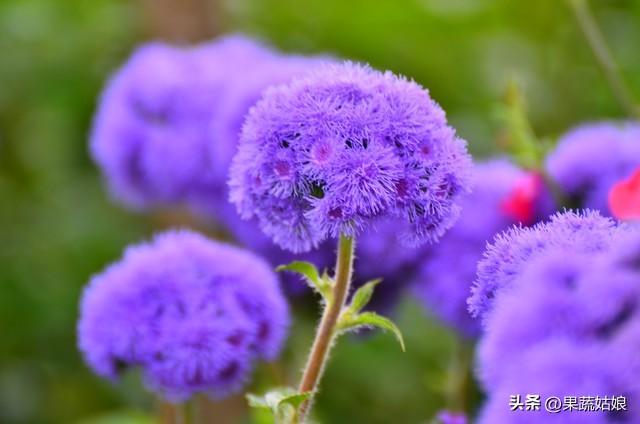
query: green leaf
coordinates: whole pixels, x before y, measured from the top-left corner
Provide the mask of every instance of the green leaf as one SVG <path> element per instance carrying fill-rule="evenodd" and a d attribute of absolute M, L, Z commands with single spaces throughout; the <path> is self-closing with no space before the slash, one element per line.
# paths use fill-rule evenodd
<path fill-rule="evenodd" d="M 276 268 L 276 271 L 290 271 L 295 272 L 302 275 L 315 285 L 319 284 L 321 279 L 319 274 L 316 268 L 312 263 L 304 261 L 294 261 L 286 265 L 281 265 Z"/>
<path fill-rule="evenodd" d="M 349 307 L 352 313 L 357 313 L 361 311 L 370 301 L 373 294 L 375 288 L 383 279 L 375 279 L 368 282 L 359 288 L 354 294 L 352 298 L 351 303 Z"/>
<path fill-rule="evenodd" d="M 310 398 L 312 392 L 305 392 L 301 393 L 292 388 L 287 387 L 274 389 L 268 392 L 263 396 L 258 396 L 251 394 L 246 395 L 248 402 L 251 407 L 263 409 L 269 409 L 273 414 L 276 424 L 287 424 L 294 423 L 296 416 L 298 407 L 304 402 Z"/>
<path fill-rule="evenodd" d="M 259 408 L 270 409 L 270 407 L 265 398 L 265 397 L 260 396 L 249 393 L 246 393 L 246 398 L 250 407 L 255 408 Z"/>
<path fill-rule="evenodd" d="M 332 281 L 325 272 L 321 277 L 316 267 L 312 263 L 303 261 L 294 261 L 286 265 L 281 265 L 276 268 L 277 272 L 285 271 L 289 271 L 297 273 L 303 276 L 310 287 L 319 293 L 328 301 L 331 293 Z"/>
<path fill-rule="evenodd" d="M 297 392 L 286 396 L 280 400 L 280 405 L 287 404 L 292 406 L 297 409 L 299 406 L 310 398 L 312 392 Z"/>
<path fill-rule="evenodd" d="M 338 325 L 338 331 L 346 331 L 355 330 L 361 328 L 369 328 L 374 327 L 390 331 L 394 334 L 400 345 L 402 350 L 405 351 L 404 339 L 400 330 L 390 319 L 379 315 L 373 312 L 366 312 L 356 315 L 348 313 L 342 315 Z"/>

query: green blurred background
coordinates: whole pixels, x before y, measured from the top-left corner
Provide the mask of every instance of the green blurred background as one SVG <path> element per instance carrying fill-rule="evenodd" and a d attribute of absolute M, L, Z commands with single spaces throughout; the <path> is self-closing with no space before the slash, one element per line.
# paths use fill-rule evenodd
<path fill-rule="evenodd" d="M 564 1 L 552 0 L 525 2 L 510 0 L 226 0 L 144 0 L 1 0 L 0 5 L 0 423 L 63 423 L 144 422 L 154 403 L 133 375 L 118 387 L 95 378 L 83 364 L 76 348 L 75 331 L 79 293 L 89 276 L 119 256 L 123 247 L 181 219 L 177 217 L 134 215 L 109 201 L 99 174 L 87 156 L 87 137 L 98 93 L 106 78 L 138 43 L 155 38 L 192 43 L 226 32 L 242 31 L 268 41 L 286 51 L 310 53 L 326 52 L 406 74 L 429 88 L 477 157 L 494 152 L 501 125 L 495 113 L 511 77 L 518 81 L 527 100 L 529 117 L 537 134 L 553 137 L 582 120 L 623 117 Z M 444 403 L 445 379 L 454 343 L 452 335 L 407 298 L 397 310 L 398 323 L 407 336 L 408 353 L 401 354 L 390 336 L 343 340 L 335 352 L 318 403 L 318 416 L 326 423 L 427 423 Z M 640 0 L 593 0 L 592 6 L 630 89 L 640 96 Z M 295 308 L 299 318 L 284 358 L 290 363 L 277 372 L 295 380 L 309 344 L 315 316 L 311 302 Z M 242 415 L 243 400 L 236 398 L 214 408 L 234 416 Z M 257 372 L 258 385 L 269 383 L 271 374 L 264 367 Z"/>

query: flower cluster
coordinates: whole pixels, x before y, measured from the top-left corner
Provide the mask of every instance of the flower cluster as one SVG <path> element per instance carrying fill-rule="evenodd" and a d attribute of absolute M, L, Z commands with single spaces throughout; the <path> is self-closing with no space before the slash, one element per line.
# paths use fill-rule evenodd
<path fill-rule="evenodd" d="M 329 243 L 322 244 L 315 251 L 296 255 L 273 244 L 272 240 L 261 232 L 256 220 L 243 221 L 228 200 L 227 176 L 231 160 L 236 151 L 244 117 L 268 86 L 285 83 L 332 59 L 328 58 L 282 55 L 243 36 L 228 36 L 216 41 L 185 49 L 156 43 L 141 47 L 116 74 L 105 89 L 95 121 L 91 145 L 93 157 L 101 167 L 115 196 L 121 201 L 136 208 L 147 208 L 185 204 L 200 215 L 221 225 L 237 243 L 258 253 L 275 266 L 300 259 L 310 261 L 321 269 L 333 267 L 335 247 Z M 391 236 L 396 230 L 394 222 L 380 222 L 362 237 L 356 269 L 360 281 L 381 276 L 398 284 L 386 284 L 377 299 L 389 305 L 401 290 L 419 254 L 418 250 L 400 248 Z M 293 274 L 284 274 L 285 287 L 295 292 L 305 288 Z M 380 262 L 379 257 L 390 246 L 394 246 L 392 255 L 385 253 L 389 260 Z"/>
<path fill-rule="evenodd" d="M 156 43 L 140 47 L 111 79 L 104 90 L 95 119 L 91 142 L 91 154 L 103 172 L 113 195 L 124 204 L 137 209 L 185 205 L 204 218 L 220 225 L 240 244 L 262 255 L 275 265 L 291 262 L 295 255 L 278 248 L 260 232 L 257 223 L 239 219 L 236 210 L 228 201 L 227 177 L 231 159 L 235 153 L 244 116 L 268 86 L 285 82 L 330 59 L 326 58 L 282 55 L 244 36 L 234 35 L 187 49 Z M 326 248 L 320 252 L 296 258 L 310 261 L 327 268 L 334 250 Z"/>
<path fill-rule="evenodd" d="M 240 389 L 251 369 L 253 360 L 260 358 L 270 360 L 277 356 L 285 338 L 289 321 L 288 309 L 274 274 L 263 260 L 243 250 L 208 240 L 198 234 L 186 231 L 175 231 L 158 236 L 153 242 L 128 248 L 122 259 L 94 277 L 84 291 L 78 328 L 79 345 L 87 362 L 97 374 L 114 380 L 128 367 L 141 367 L 147 386 L 174 401 L 182 400 L 197 392 L 203 392 L 215 397 L 222 397 Z"/>
<path fill-rule="evenodd" d="M 307 251 L 324 240 L 341 234 L 352 235 L 382 219 L 396 218 L 400 239 L 410 245 L 438 239 L 455 221 L 459 212 L 458 199 L 469 187 L 470 160 L 464 143 L 447 124 L 444 113 L 423 88 L 413 82 L 351 63 L 328 65 L 286 84 L 270 88 L 250 112 L 244 124 L 238 152 L 233 161 L 230 174 L 231 198 L 244 218 L 256 217 L 262 230 L 279 245 L 295 252 Z"/>
<path fill-rule="evenodd" d="M 545 217 L 553 211 L 553 202 L 536 174 L 524 172 L 505 160 L 495 160 L 476 165 L 474 178 L 475 182 L 473 192 L 461 201 L 462 210 L 460 218 L 453 228 L 443 237 L 439 244 L 430 248 L 423 259 L 412 291 L 420 301 L 440 318 L 466 337 L 476 337 L 480 329 L 477 321 L 468 314 L 466 300 L 476 272 L 476 265 L 481 258 L 486 245 L 496 234 L 518 223 L 531 224 Z"/>
<path fill-rule="evenodd" d="M 543 399 L 549 396 L 625 396 L 632 405 L 640 399 L 640 389 L 636 381 L 640 366 L 636 358 L 637 348 L 640 344 L 640 316 L 637 306 L 640 295 L 640 270 L 637 265 L 640 258 L 640 230 L 636 227 L 617 227 L 619 231 L 611 233 L 607 248 L 590 232 L 594 229 L 584 226 L 571 228 L 571 233 L 584 233 L 580 243 L 592 244 L 591 249 L 581 245 L 538 244 L 540 251 L 513 273 L 510 287 L 494 293 L 492 310 L 485 320 L 486 333 L 480 342 L 477 368 L 481 381 L 490 394 L 490 398 L 481 415 L 480 423 L 517 423 L 540 422 L 544 409 L 535 413 L 512 413 L 508 407 L 509 396 L 518 393 L 538 394 Z M 636 422 L 640 417 L 636 410 L 602 412 L 564 412 L 561 419 L 552 414 L 545 415 L 545 422 L 579 423 Z M 548 233 L 538 235 L 539 243 L 555 235 Z M 565 225 L 575 224 L 575 215 Z"/>
<path fill-rule="evenodd" d="M 577 207 L 595 209 L 606 215 L 612 214 L 608 205 L 609 192 L 615 183 L 628 177 L 640 167 L 640 123 L 632 122 L 619 123 L 611 122 L 603 122 L 583 125 L 570 131 L 561 138 L 553 152 L 547 158 L 546 167 L 549 174 Z"/>
<path fill-rule="evenodd" d="M 494 300 L 498 293 L 506 289 L 511 290 L 517 276 L 521 274 L 526 264 L 547 251 L 552 250 L 592 254 L 607 250 L 618 233 L 623 232 L 625 227 L 617 224 L 612 220 L 602 216 L 597 212 L 588 210 L 581 212 L 569 211 L 553 215 L 549 221 L 537 224 L 532 227 L 514 227 L 495 237 L 493 243 L 489 245 L 477 267 L 477 277 L 472 288 L 472 294 L 468 301 L 472 315 L 485 319 L 487 314 L 493 307 Z"/>

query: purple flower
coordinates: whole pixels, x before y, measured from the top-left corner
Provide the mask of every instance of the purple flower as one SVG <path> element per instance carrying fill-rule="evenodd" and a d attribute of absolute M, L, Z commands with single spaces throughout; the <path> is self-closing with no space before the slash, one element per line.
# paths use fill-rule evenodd
<path fill-rule="evenodd" d="M 586 264 L 595 259 L 593 254 L 578 254 L 574 252 L 552 249 L 535 258 L 525 267 L 521 276 L 517 277 L 517 285 L 509 290 L 503 290 L 498 298 L 494 300 L 493 309 L 485 321 L 486 332 L 480 343 L 478 351 L 479 362 L 478 371 L 484 386 L 490 389 L 496 387 L 508 372 L 518 372 L 504 365 L 508 363 L 519 363 L 518 356 L 549 338 L 568 338 L 577 343 L 586 343 L 599 326 L 589 318 L 590 308 L 599 309 L 591 303 L 600 302 L 601 298 L 591 298 L 584 296 L 582 284 L 583 274 L 589 270 Z"/>
<path fill-rule="evenodd" d="M 244 69 L 259 67 L 261 63 L 272 59 L 272 52 L 259 44 L 241 36 L 229 36 L 211 43 L 188 49 L 157 43 L 148 44 L 139 48 L 109 81 L 101 97 L 91 137 L 91 154 L 102 170 L 114 197 L 128 206 L 140 209 L 158 206 L 189 203 L 194 198 L 199 201 L 205 197 L 210 202 L 226 201 L 226 168 L 222 171 L 215 168 L 210 156 L 210 144 L 218 142 L 211 134 L 211 123 L 224 109 L 225 100 L 231 96 L 233 86 L 241 80 Z"/>
<path fill-rule="evenodd" d="M 551 250 L 556 251 L 590 254 L 605 251 L 624 226 L 617 225 L 611 219 L 603 217 L 597 212 L 588 210 L 580 212 L 567 211 L 553 215 L 549 221 L 528 228 L 514 227 L 496 236 L 492 244 L 488 246 L 483 258 L 477 265 L 477 278 L 472 289 L 472 294 L 468 301 L 471 313 L 476 317 L 486 318 L 486 314 L 493 308 L 494 299 L 505 289 L 509 289 L 522 272 L 525 265 L 540 255 Z"/>
<path fill-rule="evenodd" d="M 438 245 L 432 247 L 426 253 L 413 287 L 413 293 L 427 308 L 466 337 L 474 337 L 479 334 L 480 324 L 468 313 L 466 300 L 469 295 L 471 285 L 475 277 L 477 263 L 481 258 L 486 245 L 496 234 L 520 222 L 502 206 L 516 195 L 521 183 L 529 180 L 532 174 L 526 173 L 505 160 L 494 160 L 476 165 L 473 192 L 463 198 L 461 215 L 457 223 L 442 239 Z M 542 186 L 537 192 L 532 193 L 528 213 L 535 221 L 547 216 L 553 209 L 553 204 L 548 193 Z"/>
<path fill-rule="evenodd" d="M 613 238 L 610 249 L 597 253 L 578 253 L 563 249 L 550 250 L 529 262 L 510 290 L 504 290 L 494 301 L 494 308 L 486 323 L 486 335 L 480 343 L 477 369 L 484 386 L 491 392 L 491 399 L 480 422 L 530 422 L 501 420 L 508 410 L 504 402 L 510 394 L 541 394 L 543 399 L 547 396 L 626 396 L 629 405 L 636 404 L 640 398 L 640 386 L 637 382 L 640 366 L 637 350 L 640 345 L 640 310 L 637 303 L 640 298 L 640 227 L 630 226 Z M 593 421 L 574 421 L 579 422 L 636 422 L 640 417 L 639 412 L 630 408 L 629 412 L 616 414 L 594 413 Z M 545 416 L 534 422 L 557 422 L 551 417 Z"/>
<path fill-rule="evenodd" d="M 447 124 L 443 111 L 419 85 L 388 73 L 381 73 L 364 66 L 347 63 L 341 65 L 327 66 L 287 84 L 269 89 L 249 114 L 243 128 L 239 150 L 232 163 L 230 178 L 231 198 L 244 218 L 256 217 L 262 230 L 279 245 L 295 252 L 307 251 L 324 240 L 341 234 L 354 235 L 379 220 L 396 218 L 400 240 L 412 244 L 436 240 L 451 226 L 458 216 L 458 197 L 468 189 L 470 161 L 465 144 Z"/>
<path fill-rule="evenodd" d="M 640 124 L 633 122 L 602 122 L 582 125 L 570 131 L 560 139 L 557 146 L 547 159 L 546 167 L 550 175 L 578 207 L 595 209 L 606 215 L 610 215 L 608 204 L 608 195 L 611 188 L 615 183 L 630 176 L 640 165 Z"/>
<path fill-rule="evenodd" d="M 183 400 L 197 392 L 203 392 L 215 397 L 223 397 L 240 389 L 246 380 L 256 358 L 271 360 L 277 356 L 285 338 L 289 321 L 288 310 L 274 274 L 263 260 L 243 250 L 208 240 L 198 234 L 186 231 L 174 231 L 158 236 L 150 243 L 127 248 L 123 259 L 92 278 L 84 293 L 78 327 L 79 346 L 87 362 L 98 375 L 114 379 L 125 369 L 138 366 L 142 369 L 146 385 L 172 400 Z"/>

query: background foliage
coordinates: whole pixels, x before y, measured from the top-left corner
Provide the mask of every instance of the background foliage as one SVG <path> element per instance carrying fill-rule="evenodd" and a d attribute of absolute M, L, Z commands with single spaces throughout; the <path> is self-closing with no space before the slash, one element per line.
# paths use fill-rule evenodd
<path fill-rule="evenodd" d="M 286 51 L 330 54 L 369 62 L 374 66 L 406 74 L 426 86 L 449 113 L 450 119 L 478 156 L 494 152 L 501 128 L 495 111 L 511 77 L 522 85 L 535 132 L 552 137 L 580 121 L 622 116 L 579 33 L 565 2 L 554 0 L 523 2 L 508 0 L 305 0 L 230 0 L 223 2 L 189 0 L 179 7 L 170 1 L 78 0 L 2 0 L 0 10 L 0 423 L 144 422 L 153 402 L 132 377 L 119 389 L 94 377 L 83 364 L 74 344 L 79 292 L 89 276 L 120 255 L 121 248 L 169 225 L 186 222 L 178 215 L 137 216 L 111 203 L 87 152 L 87 136 L 98 93 L 105 79 L 138 43 L 155 37 L 185 42 L 207 38 L 214 33 L 241 31 L 266 39 Z M 318 404 L 319 417 L 329 423 L 415 423 L 428 421 L 443 403 L 444 377 L 453 347 L 453 337 L 407 298 L 398 309 L 398 323 L 407 336 L 408 353 L 402 354 L 391 337 L 377 335 L 362 343 L 362 337 L 343 340 L 335 352 Z M 632 91 L 640 97 L 640 2 L 632 0 L 593 0 L 594 11 Z M 293 365 L 275 372 L 295 379 L 307 350 L 315 317 L 314 302 L 300 302 L 295 311 L 301 319 L 294 329 L 286 357 Z M 268 382 L 272 373 L 265 369 L 258 371 L 258 381 Z M 232 398 L 226 409 L 241 408 L 242 402 Z"/>

